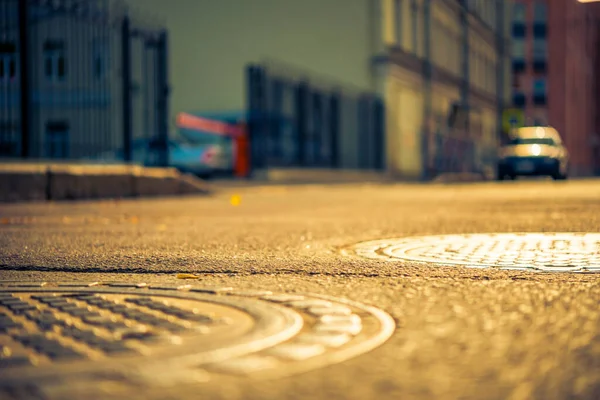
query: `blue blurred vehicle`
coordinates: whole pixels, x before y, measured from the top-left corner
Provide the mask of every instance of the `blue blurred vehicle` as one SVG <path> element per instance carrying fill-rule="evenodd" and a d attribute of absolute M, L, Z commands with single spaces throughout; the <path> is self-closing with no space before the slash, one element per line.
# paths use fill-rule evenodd
<path fill-rule="evenodd" d="M 181 137 L 177 137 L 168 139 L 169 162 L 169 166 L 176 168 L 182 172 L 191 173 L 203 177 L 209 177 L 218 172 L 227 168 L 227 161 L 223 148 L 213 143 L 204 143 L 194 142 Z M 133 141 L 132 146 L 132 162 L 144 166 L 158 166 L 160 158 L 160 142 L 156 139 L 140 138 Z M 102 163 L 122 163 L 124 159 L 124 152 L 122 148 L 117 150 L 104 152 L 96 156 L 91 158 L 91 161 Z"/>

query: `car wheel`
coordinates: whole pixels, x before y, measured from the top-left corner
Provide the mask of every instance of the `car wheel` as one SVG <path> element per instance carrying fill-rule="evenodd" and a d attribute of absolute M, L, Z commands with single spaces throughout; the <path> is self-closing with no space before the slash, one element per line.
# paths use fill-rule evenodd
<path fill-rule="evenodd" d="M 567 175 L 566 173 L 564 174 L 559 171 L 561 170 L 557 168 L 557 170 L 552 174 L 552 178 L 555 180 L 565 180 L 567 179 Z"/>
<path fill-rule="evenodd" d="M 499 167 L 499 169 L 497 169 L 497 173 L 496 177 L 497 181 L 504 181 L 507 175 L 503 169 L 502 171 Z"/>

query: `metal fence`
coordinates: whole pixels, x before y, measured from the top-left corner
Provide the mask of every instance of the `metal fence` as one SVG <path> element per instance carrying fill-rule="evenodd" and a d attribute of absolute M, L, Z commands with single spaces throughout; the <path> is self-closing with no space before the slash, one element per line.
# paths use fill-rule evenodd
<path fill-rule="evenodd" d="M 129 12 L 124 2 L 108 0 L 0 0 L 0 158 L 130 161 L 148 161 L 136 159 L 136 150 L 140 143 L 151 143 L 155 151 L 155 164 L 168 164 L 167 137 L 168 102 L 167 61 L 167 34 L 165 30 Z"/>
<path fill-rule="evenodd" d="M 487 138 L 482 135 L 483 128 L 480 123 L 480 116 L 477 110 L 463 107 L 459 104 L 455 104 L 448 110 L 447 114 L 437 115 L 434 122 L 428 131 L 428 136 L 424 138 L 425 142 L 423 148 L 425 167 L 425 178 L 430 179 L 446 173 L 469 173 L 482 174 L 489 178 L 494 176 L 497 154 L 497 141 L 495 135 Z"/>
<path fill-rule="evenodd" d="M 251 163 L 253 168 L 282 167 L 317 167 L 324 168 L 383 169 L 385 165 L 384 139 L 385 135 L 385 108 L 383 100 L 373 93 L 353 89 L 287 66 L 270 63 L 247 66 L 248 128 L 250 141 Z"/>

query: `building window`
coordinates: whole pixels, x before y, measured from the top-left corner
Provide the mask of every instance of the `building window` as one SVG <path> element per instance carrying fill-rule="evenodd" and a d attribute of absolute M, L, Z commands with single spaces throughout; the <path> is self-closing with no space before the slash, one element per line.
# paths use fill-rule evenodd
<path fill-rule="evenodd" d="M 69 127 L 67 123 L 63 121 L 54 121 L 46 123 L 45 142 L 45 157 L 53 159 L 61 159 L 68 158 L 69 154 Z"/>
<path fill-rule="evenodd" d="M 17 55 L 16 46 L 14 42 L 0 42 L 0 82 L 11 82 L 15 81 L 17 72 L 16 71 Z"/>
<path fill-rule="evenodd" d="M 534 24 L 533 29 L 533 34 L 534 38 L 538 39 L 541 38 L 546 38 L 547 34 L 547 26 L 544 22 L 544 24 Z"/>
<path fill-rule="evenodd" d="M 541 73 L 546 71 L 547 57 L 547 40 L 540 38 L 534 38 L 533 43 L 533 63 L 532 65 L 535 72 Z"/>
<path fill-rule="evenodd" d="M 518 23 L 525 24 L 526 20 L 526 5 L 523 3 L 515 3 L 513 6 L 513 21 L 514 23 Z"/>
<path fill-rule="evenodd" d="M 526 10 L 525 8 L 525 4 L 521 3 L 516 3 L 513 7 L 512 35 L 513 38 L 524 38 L 526 35 L 526 18 L 525 14 Z"/>
<path fill-rule="evenodd" d="M 514 38 L 523 39 L 526 35 L 526 28 L 525 24 L 519 23 L 514 23 L 512 27 L 512 37 Z"/>
<path fill-rule="evenodd" d="M 94 78 L 99 80 L 103 79 L 107 76 L 109 63 L 109 55 L 110 55 L 108 43 L 107 39 L 95 39 L 92 44 L 92 66 L 93 74 Z"/>
<path fill-rule="evenodd" d="M 526 65 L 524 60 L 513 60 L 512 63 L 512 71 L 515 73 L 519 73 L 525 71 L 525 69 Z"/>
<path fill-rule="evenodd" d="M 0 121 L 0 156 L 7 157 L 16 157 L 20 156 L 20 131 L 16 123 L 9 121 Z"/>
<path fill-rule="evenodd" d="M 547 8 L 545 3 L 539 2 L 534 3 L 534 11 L 533 32 L 534 38 L 545 38 L 547 35 Z"/>
<path fill-rule="evenodd" d="M 547 57 L 547 40 L 545 39 L 538 38 L 533 40 L 533 58 L 536 60 L 545 60 Z"/>
<path fill-rule="evenodd" d="M 540 1 L 536 1 L 534 4 L 534 12 L 533 19 L 535 24 L 541 23 L 542 24 L 546 24 L 547 20 L 547 7 L 545 3 L 545 2 Z"/>
<path fill-rule="evenodd" d="M 533 103 L 536 105 L 546 105 L 547 89 L 546 78 L 538 78 L 533 81 Z"/>
<path fill-rule="evenodd" d="M 525 43 L 523 39 L 514 39 L 512 42 L 512 56 L 513 72 L 520 72 L 524 71 L 525 67 Z"/>
<path fill-rule="evenodd" d="M 66 75 L 65 44 L 63 40 L 46 40 L 43 46 L 44 68 L 44 73 L 47 80 L 52 81 L 63 81 Z"/>
<path fill-rule="evenodd" d="M 401 16 L 400 17 L 401 23 L 400 25 L 402 42 L 400 42 L 401 47 L 407 52 L 411 54 L 415 50 L 413 46 L 414 42 L 413 35 L 414 30 L 412 26 L 415 22 L 413 19 L 411 9 L 411 0 L 402 0 L 400 3 L 401 8 L 400 9 Z"/>
<path fill-rule="evenodd" d="M 394 9 L 395 25 L 395 29 L 396 41 L 398 44 L 402 44 L 402 31 L 403 27 L 402 20 L 402 2 L 407 0 L 394 0 Z"/>
<path fill-rule="evenodd" d="M 512 56 L 513 60 L 524 60 L 525 58 L 525 43 L 523 39 L 516 39 L 512 41 Z"/>
<path fill-rule="evenodd" d="M 411 0 L 411 16 L 412 24 L 411 22 L 412 32 L 412 49 L 414 53 L 418 55 L 418 35 L 419 37 L 418 27 L 419 5 L 417 4 L 417 0 Z"/>
<path fill-rule="evenodd" d="M 514 107 L 519 108 L 524 108 L 526 103 L 526 98 L 523 92 L 516 92 L 514 93 L 513 94 L 513 103 Z"/>

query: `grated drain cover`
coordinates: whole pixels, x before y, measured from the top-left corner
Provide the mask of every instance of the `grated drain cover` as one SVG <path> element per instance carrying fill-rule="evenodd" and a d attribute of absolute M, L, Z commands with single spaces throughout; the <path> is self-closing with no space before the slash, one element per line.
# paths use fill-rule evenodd
<path fill-rule="evenodd" d="M 343 252 L 373 259 L 392 261 L 408 261 L 426 263 L 439 266 L 462 266 L 474 268 L 484 268 L 493 267 L 501 269 L 561 272 L 600 272 L 600 234 L 594 233 L 499 233 L 497 234 L 477 234 L 430 236 L 389 239 L 364 242 L 350 247 Z"/>
<path fill-rule="evenodd" d="M 237 291 L 230 288 L 207 288 L 188 285 L 172 286 L 129 283 L 54 283 L 0 282 L 0 394 L 22 390 L 42 390 L 45 397 L 50 393 L 58 398 L 73 397 L 75 390 L 96 390 L 108 382 L 125 389 L 169 385 L 177 383 L 210 381 L 221 377 L 238 375 L 271 376 L 285 375 L 341 361 L 373 349 L 388 339 L 395 328 L 394 320 L 387 314 L 375 308 L 347 300 L 308 294 L 275 294 L 269 291 Z"/>

